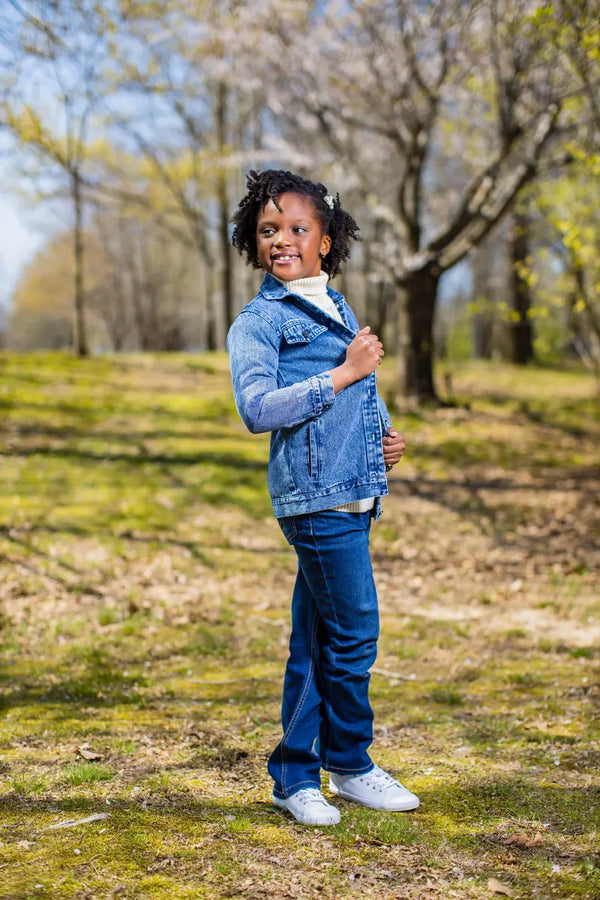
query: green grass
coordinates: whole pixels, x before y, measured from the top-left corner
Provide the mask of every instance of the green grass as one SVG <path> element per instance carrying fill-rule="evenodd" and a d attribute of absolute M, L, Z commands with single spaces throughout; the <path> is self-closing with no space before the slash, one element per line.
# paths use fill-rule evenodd
<path fill-rule="evenodd" d="M 112 780 L 113 776 L 111 769 L 106 766 L 95 763 L 74 763 L 64 767 L 61 774 L 61 779 L 65 784 L 72 785 L 82 785 L 88 783 L 108 781 Z"/>
<path fill-rule="evenodd" d="M 62 354 L 0 355 L 0 549 L 2 572 L 0 683 L 0 898 L 144 898 L 373 898 L 380 900 L 484 900 L 491 877 L 506 883 L 515 898 L 596 900 L 600 893 L 600 863 L 597 836 L 600 819 L 600 694 L 597 507 L 600 485 L 597 457 L 600 415 L 593 379 L 585 374 L 471 362 L 453 374 L 455 396 L 470 405 L 395 416 L 407 439 L 405 459 L 392 473 L 383 518 L 372 529 L 372 554 L 381 607 L 382 633 L 371 692 L 375 715 L 374 757 L 421 796 L 420 810 L 408 815 L 383 814 L 341 802 L 342 823 L 331 829 L 301 828 L 272 807 L 265 760 L 279 737 L 279 706 L 296 561 L 272 517 L 266 486 L 268 436 L 248 436 L 236 415 L 224 354 L 123 356 L 81 361 Z M 394 395 L 394 364 L 386 358 L 379 379 L 386 398 Z M 94 762 L 80 759 L 83 745 L 102 756 Z"/>

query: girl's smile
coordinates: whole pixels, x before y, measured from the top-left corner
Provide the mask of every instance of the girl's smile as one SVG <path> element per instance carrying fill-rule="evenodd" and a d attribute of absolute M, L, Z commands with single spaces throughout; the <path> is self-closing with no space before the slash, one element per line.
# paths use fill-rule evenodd
<path fill-rule="evenodd" d="M 320 275 L 322 258 L 328 254 L 332 242 L 328 235 L 323 235 L 321 221 L 310 198 L 293 193 L 283 193 L 278 197 L 279 210 L 271 199 L 258 216 L 256 236 L 258 259 L 263 269 L 281 280 L 287 281 Z"/>

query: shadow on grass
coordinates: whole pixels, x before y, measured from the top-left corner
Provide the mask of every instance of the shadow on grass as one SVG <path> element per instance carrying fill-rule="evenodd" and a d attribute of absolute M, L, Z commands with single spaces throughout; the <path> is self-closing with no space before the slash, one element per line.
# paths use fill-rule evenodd
<path fill-rule="evenodd" d="M 28 410 L 33 418 L 36 412 L 41 412 L 47 416 L 50 412 L 65 416 L 73 416 L 80 425 L 89 426 L 102 421 L 108 416 L 116 415 L 120 418 L 139 416 L 193 423 L 204 422 L 213 422 L 231 419 L 237 421 L 232 395 L 225 398 L 198 399 L 197 405 L 193 410 L 171 409 L 167 404 L 149 403 L 132 404 L 127 402 L 128 388 L 122 389 L 116 388 L 114 392 L 103 396 L 92 406 L 83 399 L 79 402 L 53 401 L 36 401 L 23 399 L 15 400 L 5 397 L 0 398 L 0 410 L 10 411 L 17 408 L 20 414 Z"/>
<path fill-rule="evenodd" d="M 441 479 L 418 477 L 413 480 L 392 477 L 391 484 L 392 491 L 403 492 L 440 505 L 464 518 L 480 522 L 484 520 L 499 543 L 505 542 L 507 535 L 515 535 L 513 517 L 523 518 L 523 510 L 515 501 L 494 505 L 487 503 L 481 492 L 490 492 L 498 496 L 522 491 L 549 494 L 570 490 L 580 491 L 576 507 L 579 520 L 586 513 L 591 519 L 597 515 L 598 500 L 594 488 L 594 482 L 600 482 L 600 467 L 587 467 L 569 468 L 561 467 L 561 471 L 534 483 L 523 483 L 509 478 Z M 553 524 L 554 517 L 551 513 L 545 518 L 544 528 L 539 535 L 519 533 L 519 546 L 533 555 L 539 550 L 548 552 L 549 536 L 544 530 Z M 588 547 L 594 550 L 593 535 L 587 543 L 578 532 L 574 544 L 582 552 Z M 554 537 L 564 535 L 567 526 L 562 522 Z M 507 514 L 514 510 L 514 517 Z"/>
<path fill-rule="evenodd" d="M 406 825 L 414 819 L 427 821 L 440 840 L 465 848 L 487 850 L 512 834 L 511 828 L 533 827 L 547 830 L 548 835 L 580 836 L 593 831 L 594 824 L 588 814 L 590 805 L 600 800 L 598 789 L 563 788 L 559 785 L 540 785 L 528 780 L 517 778 L 482 782 L 475 780 L 420 792 L 421 806 L 408 815 L 365 809 L 349 802 L 336 799 L 345 817 L 354 817 L 358 823 L 369 823 L 371 835 L 379 827 L 386 831 L 386 844 L 405 843 Z M 0 811 L 5 813 L 4 822 L 12 820 L 27 809 L 28 815 L 50 813 L 58 819 L 62 813 L 88 815 L 101 810 L 116 819 L 167 815 L 171 824 L 174 817 L 225 823 L 224 816 L 233 815 L 249 824 L 279 824 L 284 828 L 296 827 L 292 820 L 275 809 L 269 800 L 253 800 L 243 803 L 199 797 L 191 791 L 179 791 L 171 785 L 165 798 L 164 790 L 147 788 L 141 801 L 111 800 L 110 809 L 99 800 L 82 797 L 61 798 L 52 795 L 36 798 L 11 793 L 0 798 Z M 189 768 L 190 763 L 159 767 L 162 773 Z M 527 856 L 547 855 L 548 851 L 541 842 L 538 849 L 531 848 Z M 584 850 L 564 854 L 572 859 L 590 857 Z M 265 796 L 269 796 L 270 781 L 265 774 Z M 334 838 L 338 828 L 327 829 Z"/>
<path fill-rule="evenodd" d="M 7 822 L 27 810 L 28 816 L 39 814 L 52 814 L 53 818 L 60 819 L 62 812 L 72 818 L 75 813 L 84 817 L 99 812 L 108 813 L 109 817 L 124 824 L 123 819 L 145 818 L 154 815 L 165 816 L 165 832 L 172 829 L 174 813 L 182 819 L 212 822 L 224 822 L 225 815 L 236 815 L 255 825 L 266 824 L 280 824 L 286 828 L 292 821 L 286 818 L 267 800 L 250 801 L 245 804 L 196 799 L 190 793 L 182 792 L 174 798 L 157 797 L 152 800 L 144 799 L 144 806 L 139 802 L 112 800 L 109 807 L 100 800 L 79 797 L 61 799 L 53 796 L 38 798 L 22 797 L 16 794 L 0 797 L 0 818 Z M 13 838 L 20 838 L 17 827 L 5 826 L 5 834 L 9 827 Z M 119 832 L 122 836 L 127 833 L 120 827 Z M 163 766 L 162 771 L 170 771 Z"/>
<path fill-rule="evenodd" d="M 54 721 L 66 719 L 88 721 L 96 716 L 98 710 L 125 705 L 145 709 L 163 710 L 171 716 L 177 715 L 172 708 L 181 705 L 192 707 L 210 701 L 211 708 L 251 705 L 256 708 L 279 700 L 282 678 L 265 676 L 232 678 L 220 680 L 187 679 L 191 689 L 189 693 L 180 693 L 161 684 L 162 678 L 169 681 L 178 676 L 171 671 L 153 673 L 152 680 L 142 672 L 126 675 L 129 670 L 149 662 L 153 665 L 163 660 L 169 660 L 174 654 L 206 659 L 213 666 L 215 658 L 230 657 L 235 639 L 230 626 L 222 626 L 216 636 L 214 625 L 210 634 L 201 626 L 195 637 L 179 646 L 167 645 L 160 652 L 149 653 L 145 650 L 127 656 L 113 657 L 96 648 L 89 650 L 74 649 L 72 656 L 61 663 L 67 671 L 76 667 L 80 670 L 76 675 L 56 674 L 54 668 L 47 666 L 52 677 L 47 679 L 45 671 L 22 675 L 0 670 L 0 710 L 28 707 L 40 709 L 40 715 L 47 716 L 51 707 Z"/>
<path fill-rule="evenodd" d="M 214 564 L 209 556 L 203 552 L 198 542 L 171 537 L 163 531 L 155 534 L 143 535 L 128 529 L 107 530 L 92 526 L 88 528 L 75 525 L 54 526 L 45 524 L 33 525 L 29 524 L 25 527 L 0 526 L 0 535 L 15 546 L 54 565 L 58 564 L 72 573 L 85 579 L 85 572 L 65 562 L 60 558 L 36 547 L 31 541 L 27 541 L 22 535 L 68 535 L 82 539 L 93 538 L 99 540 L 126 540 L 135 544 L 155 546 L 169 546 L 185 550 L 192 557 L 209 568 Z M 103 597 L 105 593 L 84 581 L 75 584 L 56 574 L 38 570 L 26 559 L 13 560 L 6 556 L 0 554 L 0 558 L 9 563 L 23 566 L 34 574 L 41 575 L 61 584 L 69 590 Z"/>
<path fill-rule="evenodd" d="M 140 695 L 139 689 L 146 686 L 147 680 L 141 673 L 134 679 L 124 675 L 121 663 L 107 657 L 95 648 L 87 651 L 79 652 L 75 662 L 78 666 L 85 665 L 85 671 L 79 676 L 57 678 L 55 675 L 49 683 L 42 678 L 38 680 L 29 675 L 21 676 L 0 672 L 0 684 L 6 683 L 6 693 L 0 694 L 0 710 L 26 706 L 37 707 L 57 706 L 56 713 L 67 702 L 72 704 L 68 716 L 90 714 L 90 710 L 82 710 L 77 704 L 82 703 L 94 704 L 98 708 L 123 704 L 143 706 L 147 702 L 146 698 Z"/>
<path fill-rule="evenodd" d="M 594 829 L 600 805 L 600 790 L 598 786 L 577 788 L 570 785 L 566 787 L 560 785 L 558 773 L 556 783 L 541 783 L 522 777 L 499 779 L 464 779 L 461 784 L 440 784 L 433 788 L 420 792 L 423 813 L 446 816 L 454 821 L 459 830 L 455 837 L 458 843 L 465 839 L 487 842 L 500 826 L 512 823 L 522 826 L 527 822 L 537 828 L 545 827 L 564 835 L 578 836 Z M 465 836 L 460 835 L 460 825 L 464 826 Z"/>
<path fill-rule="evenodd" d="M 54 457 L 87 462 L 122 462 L 136 466 L 147 464 L 188 465 L 208 464 L 230 468 L 266 471 L 266 461 L 249 459 L 235 453 L 216 452 L 212 453 L 206 451 L 191 453 L 168 454 L 164 453 L 154 454 L 143 451 L 136 453 L 97 452 L 66 447 L 59 448 L 43 446 L 16 449 L 14 455 L 21 457 L 38 456 Z"/>
<path fill-rule="evenodd" d="M 67 441 L 74 439 L 113 442 L 123 442 L 130 446 L 149 440 L 170 440 L 211 441 L 236 439 L 239 435 L 236 431 L 204 431 L 199 435 L 198 430 L 181 430 L 143 429 L 126 432 L 118 430 L 101 430 L 71 425 L 43 425 L 36 423 L 11 423 L 10 430 L 10 439 L 31 437 L 58 438 Z M 12 452 L 16 455 L 20 455 L 20 450 L 13 448 Z"/>
<path fill-rule="evenodd" d="M 52 707 L 52 721 L 66 720 L 88 722 L 96 718 L 99 710 L 121 706 L 134 706 L 141 710 L 151 709 L 167 713 L 171 719 L 176 717 L 173 707 L 180 704 L 188 707 L 186 714 L 182 713 L 183 718 L 199 704 L 210 702 L 212 708 L 231 708 L 232 703 L 237 705 L 253 703 L 256 709 L 265 704 L 277 702 L 280 696 L 280 679 L 262 679 L 271 685 L 271 691 L 251 689 L 247 683 L 240 684 L 236 690 L 229 682 L 223 684 L 227 689 L 227 696 L 219 697 L 211 690 L 219 685 L 200 686 L 194 697 L 179 695 L 174 691 L 161 691 L 157 688 L 156 693 L 140 694 L 132 680 L 107 684 L 84 677 L 80 679 L 64 679 L 46 689 L 36 686 L 21 685 L 10 692 L 0 696 L 0 709 L 5 711 L 21 707 L 42 708 L 44 717 L 48 716 L 48 710 Z"/>

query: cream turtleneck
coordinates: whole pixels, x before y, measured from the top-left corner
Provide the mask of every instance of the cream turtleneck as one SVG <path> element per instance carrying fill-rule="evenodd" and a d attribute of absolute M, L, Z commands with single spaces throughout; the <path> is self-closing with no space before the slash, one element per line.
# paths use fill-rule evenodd
<path fill-rule="evenodd" d="M 293 280 L 294 281 L 283 282 L 290 292 L 299 294 L 313 303 L 333 318 L 342 323 L 342 318 L 333 299 L 327 294 L 328 273 L 321 271 L 321 273 L 317 276 Z"/>

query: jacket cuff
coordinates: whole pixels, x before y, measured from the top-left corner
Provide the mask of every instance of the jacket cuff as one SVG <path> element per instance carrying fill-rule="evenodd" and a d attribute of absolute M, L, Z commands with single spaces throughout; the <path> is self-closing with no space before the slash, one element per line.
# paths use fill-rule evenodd
<path fill-rule="evenodd" d="M 319 416 L 326 409 L 332 406 L 335 399 L 335 395 L 332 378 L 328 371 L 312 377 L 310 379 L 313 398 L 314 410 L 314 415 Z"/>

